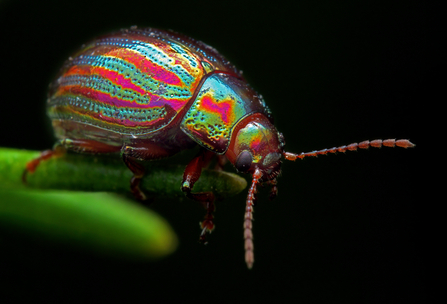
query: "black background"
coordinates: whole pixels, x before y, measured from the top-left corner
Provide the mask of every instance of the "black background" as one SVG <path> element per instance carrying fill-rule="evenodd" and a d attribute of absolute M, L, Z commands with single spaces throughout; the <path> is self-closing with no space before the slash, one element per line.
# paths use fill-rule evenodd
<path fill-rule="evenodd" d="M 290 301 L 304 303 L 424 303 L 426 287 L 422 216 L 427 205 L 419 196 L 425 189 L 421 172 L 424 147 L 424 110 L 432 101 L 434 68 L 446 62 L 440 61 L 430 39 L 432 17 L 428 7 L 416 1 L 394 2 L 360 1 L 314 1 L 295 4 L 251 1 L 221 2 L 131 0 L 127 1 L 16 1 L 0 1 L 0 64 L 1 78 L 0 137 L 2 146 L 42 150 L 52 146 L 53 140 L 44 109 L 46 91 L 48 84 L 64 60 L 83 43 L 100 34 L 134 25 L 174 29 L 212 45 L 243 71 L 246 78 L 265 98 L 274 114 L 276 127 L 285 135 L 288 152 L 303 152 L 378 138 L 409 138 L 419 146 L 415 149 L 375 149 L 284 164 L 279 183 L 279 197 L 271 202 L 263 194 L 255 209 L 255 265 L 251 271 L 246 269 L 243 257 L 242 222 L 246 192 L 217 205 L 216 226 L 207 247 L 196 243 L 199 232 L 198 221 L 204 216 L 201 207 L 187 200 L 159 201 L 151 207 L 168 219 L 178 234 L 181 246 L 174 254 L 158 262 L 143 263 L 108 260 L 70 249 L 39 245 L 27 239 L 0 237 L 0 279 L 9 283 L 0 285 L 1 297 L 12 296 L 15 302 L 22 298 L 69 303 L 114 300 L 134 302 L 223 302 L 238 301 L 262 303 Z"/>

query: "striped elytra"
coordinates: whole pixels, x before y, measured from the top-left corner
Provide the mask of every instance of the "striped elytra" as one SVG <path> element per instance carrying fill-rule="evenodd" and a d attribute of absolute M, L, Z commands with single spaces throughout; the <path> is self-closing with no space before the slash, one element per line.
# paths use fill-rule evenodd
<path fill-rule="evenodd" d="M 135 138 L 147 140 L 168 136 L 180 127 L 196 142 L 219 153 L 225 152 L 230 140 L 231 131 L 239 120 L 254 112 L 269 113 L 261 97 L 256 97 L 254 102 L 247 102 L 255 93 L 244 81 L 240 72 L 215 50 L 203 43 L 176 33 L 149 28 L 145 29 L 132 28 L 128 30 L 122 30 L 96 39 L 87 44 L 66 62 L 55 80 L 51 83 L 48 100 L 48 113 L 53 122 L 57 137 L 61 139 L 74 137 L 103 141 L 118 146 Z M 88 126 L 89 131 L 81 134 L 76 130 Z"/>
<path fill-rule="evenodd" d="M 206 214 L 201 226 L 200 241 L 205 242 L 206 235 L 214 229 L 214 195 L 212 191 L 195 193 L 193 188 L 202 171 L 216 154 L 220 165 L 227 158 L 240 173 L 252 174 L 243 221 L 245 256 L 246 265 L 251 268 L 254 262 L 254 250 L 252 226 L 253 212 L 258 184 L 271 185 L 271 198 L 277 195 L 277 178 L 280 174 L 282 159 L 293 160 L 308 157 L 382 146 L 407 148 L 415 146 L 407 140 L 377 140 L 306 153 L 295 154 L 284 151 L 285 142 L 283 135 L 277 131 L 273 123 L 272 116 L 261 95 L 257 94 L 244 79 L 240 71 L 214 49 L 204 43 L 171 31 L 164 31 L 151 28 L 141 29 L 133 27 L 97 38 L 86 44 L 66 61 L 55 79 L 50 85 L 47 104 L 48 111 L 58 143 L 53 150 L 44 151 L 41 156 L 28 163 L 24 175 L 34 172 L 42 161 L 68 151 L 90 154 L 119 154 L 133 174 L 129 188 L 136 199 L 145 200 L 146 195 L 139 185 L 146 171 L 142 162 L 169 157 L 183 150 L 200 145 L 199 153 L 187 164 L 180 187 L 187 197 L 200 202 L 206 209 Z"/>

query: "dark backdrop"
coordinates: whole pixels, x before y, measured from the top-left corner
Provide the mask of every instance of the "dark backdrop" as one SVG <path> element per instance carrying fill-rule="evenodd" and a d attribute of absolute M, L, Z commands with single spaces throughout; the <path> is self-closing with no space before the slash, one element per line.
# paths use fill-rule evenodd
<path fill-rule="evenodd" d="M 419 146 L 415 149 L 376 149 L 285 164 L 279 183 L 279 197 L 271 202 L 263 194 L 256 208 L 254 228 L 256 262 L 253 270 L 247 271 L 243 257 L 242 223 L 246 192 L 217 206 L 216 228 L 207 247 L 197 245 L 198 223 L 204 211 L 196 204 L 187 200 L 159 201 L 150 207 L 166 217 L 179 235 L 180 247 L 174 254 L 159 262 L 146 264 L 111 261 L 68 249 L 50 248 L 21 240 L 0 242 L 0 271 L 2 294 L 61 302 L 99 301 L 117 299 L 146 302 L 223 302 L 238 301 L 264 303 L 290 301 L 304 303 L 423 303 L 425 298 L 425 284 L 421 216 L 427 205 L 418 196 L 424 189 L 421 172 L 424 141 L 421 133 L 424 123 L 423 109 L 433 102 L 431 95 L 434 66 L 440 64 L 429 40 L 431 16 L 426 6 L 414 1 L 380 3 L 376 1 L 317 1 L 296 4 L 252 1 L 129 1 L 0 1 L 0 64 L 1 78 L 0 137 L 2 146 L 42 150 L 52 146 L 53 140 L 44 109 L 47 86 L 61 64 L 81 44 L 102 33 L 133 25 L 169 28 L 197 38 L 215 47 L 244 72 L 247 79 L 264 97 L 274 113 L 276 126 L 285 135 L 288 151 L 300 152 L 337 146 L 367 139 L 386 138 L 409 138 Z"/>

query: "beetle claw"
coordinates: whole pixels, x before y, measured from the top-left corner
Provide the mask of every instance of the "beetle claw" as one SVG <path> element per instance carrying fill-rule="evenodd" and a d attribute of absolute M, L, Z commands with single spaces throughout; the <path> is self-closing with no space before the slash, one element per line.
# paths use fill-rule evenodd
<path fill-rule="evenodd" d="M 208 241 L 206 239 L 207 228 L 205 228 L 207 227 L 203 228 L 199 238 L 199 243 L 204 244 L 202 245 L 207 245 L 208 243 Z"/>
<path fill-rule="evenodd" d="M 204 227 L 201 232 L 199 239 L 199 243 L 204 244 L 202 245 L 206 245 L 208 244 L 207 237 L 207 233 L 209 233 L 209 235 L 212 231 L 212 229 L 207 228 L 209 227 Z M 214 229 L 214 224 L 213 227 Z"/>
<path fill-rule="evenodd" d="M 207 244 L 206 237 L 207 233 L 211 233 L 214 229 L 215 225 L 214 227 L 213 217 L 212 213 L 208 213 L 205 215 L 205 219 L 204 221 L 200 223 L 200 225 L 202 228 L 201 234 L 200 235 L 199 242 L 203 244 Z"/>

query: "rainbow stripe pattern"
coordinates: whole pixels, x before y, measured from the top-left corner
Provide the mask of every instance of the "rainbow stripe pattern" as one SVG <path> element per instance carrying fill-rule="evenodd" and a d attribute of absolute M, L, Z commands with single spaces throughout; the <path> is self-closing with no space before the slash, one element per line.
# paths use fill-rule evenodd
<path fill-rule="evenodd" d="M 145 29 L 132 28 L 101 37 L 86 45 L 65 63 L 57 78 L 51 84 L 47 103 L 48 115 L 52 120 L 56 135 L 60 139 L 92 139 L 109 144 L 119 145 L 127 141 L 137 139 L 161 141 L 163 137 L 176 132 L 166 132 L 178 127 L 196 142 L 217 153 L 225 152 L 231 138 L 231 131 L 242 118 L 254 112 L 270 113 L 260 97 L 246 84 L 238 70 L 214 49 L 199 41 L 171 32 L 149 28 Z"/>

